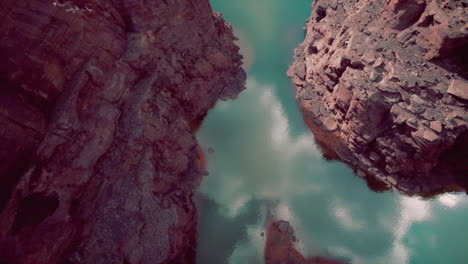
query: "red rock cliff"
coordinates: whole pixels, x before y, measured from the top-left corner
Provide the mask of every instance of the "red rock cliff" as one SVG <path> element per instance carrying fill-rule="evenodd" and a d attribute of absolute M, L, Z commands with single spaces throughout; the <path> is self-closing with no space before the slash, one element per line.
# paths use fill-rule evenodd
<path fill-rule="evenodd" d="M 213 13 L 207 0 L 167 0 L 157 1 L 123 0 L 54 1 L 50 0 L 1 0 L 0 8 L 0 161 L 0 263 L 36 264 L 67 263 L 119 264 L 154 263 L 189 263 L 193 261 L 195 241 L 196 209 L 192 201 L 192 192 L 198 185 L 202 167 L 193 130 L 218 99 L 232 98 L 243 89 L 245 74 L 240 67 L 241 62 L 231 29 L 218 14 Z"/>
<path fill-rule="evenodd" d="M 468 3 L 464 1 L 438 0 L 316 0 L 313 4 L 313 13 L 307 24 L 307 32 L 304 42 L 296 49 L 296 60 L 289 70 L 305 120 L 315 135 L 317 140 L 331 158 L 342 160 L 353 167 L 359 176 L 376 179 L 409 194 L 468 188 L 468 81 L 468 27 Z"/>

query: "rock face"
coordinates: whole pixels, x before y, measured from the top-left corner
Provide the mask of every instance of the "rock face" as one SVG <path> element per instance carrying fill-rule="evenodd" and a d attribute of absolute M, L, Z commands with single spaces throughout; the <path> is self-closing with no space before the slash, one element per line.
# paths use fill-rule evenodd
<path fill-rule="evenodd" d="M 0 6 L 0 142 L 0 263 L 42 264 L 61 263 L 125 264 L 148 263 L 192 263 L 195 241 L 196 209 L 192 201 L 192 192 L 197 186 L 204 169 L 193 133 L 208 111 L 220 99 L 232 98 L 244 88 L 245 74 L 240 67 L 241 62 L 231 29 L 219 15 L 212 12 L 208 0 L 150 1 L 122 0 L 55 1 L 49 0 L 2 0 Z"/>
<path fill-rule="evenodd" d="M 313 13 L 307 24 L 307 33 L 304 41 L 295 51 L 295 61 L 288 73 L 294 83 L 297 96 L 306 122 L 329 157 L 341 160 L 352 166 L 359 175 L 394 187 L 405 193 L 427 193 L 445 190 L 459 190 L 468 188 L 468 49 L 468 1 L 426 0 L 346 0 L 314 0 Z"/>

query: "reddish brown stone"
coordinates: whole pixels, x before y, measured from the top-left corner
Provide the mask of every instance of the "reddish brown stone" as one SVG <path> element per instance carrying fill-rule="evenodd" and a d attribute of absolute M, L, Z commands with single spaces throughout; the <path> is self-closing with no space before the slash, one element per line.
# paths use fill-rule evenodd
<path fill-rule="evenodd" d="M 324 150 L 327 157 L 341 160 L 352 166 L 361 177 L 372 178 L 409 194 L 435 191 L 468 189 L 468 169 L 466 160 L 468 148 L 464 140 L 468 132 L 468 104 L 466 100 L 466 80 L 468 76 L 467 54 L 468 32 L 466 26 L 468 7 L 463 1 L 410 0 L 369 1 L 315 0 L 312 16 L 308 21 L 305 40 L 296 50 L 294 63 L 287 72 L 295 86 L 296 94 L 307 124 Z"/>
<path fill-rule="evenodd" d="M 192 201 L 192 192 L 198 185 L 205 166 L 193 134 L 207 112 L 218 100 L 232 98 L 243 89 L 245 74 L 240 67 L 241 62 L 231 29 L 218 14 L 212 12 L 208 0 L 157 1 L 111 0 L 75 1 L 29 0 L 25 1 L 3 0 L 0 5 L 0 146 L 0 262 L 12 264 L 91 263 L 190 263 L 194 261 L 196 209 Z"/>

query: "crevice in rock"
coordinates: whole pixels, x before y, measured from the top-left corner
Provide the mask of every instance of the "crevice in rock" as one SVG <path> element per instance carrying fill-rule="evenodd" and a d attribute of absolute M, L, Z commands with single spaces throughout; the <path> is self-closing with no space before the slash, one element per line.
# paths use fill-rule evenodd
<path fill-rule="evenodd" d="M 437 166 L 433 168 L 432 175 L 435 177 L 440 177 L 443 175 L 454 175 L 458 184 L 465 189 L 468 190 L 468 131 L 465 131 L 456 139 L 454 144 L 440 155 Z"/>
<path fill-rule="evenodd" d="M 9 167 L 4 171 L 4 175 L 1 175 L 0 194 L 0 213 L 2 212 L 11 196 L 14 189 L 16 185 L 24 174 L 25 174 L 31 163 L 32 159 L 32 154 L 30 150 L 24 150 L 20 151 L 15 160 L 9 164 Z"/>
<path fill-rule="evenodd" d="M 373 176 L 367 175 L 365 176 L 366 183 L 369 189 L 375 192 L 384 192 L 390 190 L 391 188 L 388 184 L 380 180 Z"/>
<path fill-rule="evenodd" d="M 318 52 L 317 46 L 316 48 L 314 45 L 309 45 L 308 50 L 309 54 L 317 54 Z"/>
<path fill-rule="evenodd" d="M 417 25 L 419 27 L 428 27 L 435 24 L 436 22 L 433 15 L 429 15 L 425 17 L 424 20 Z"/>
<path fill-rule="evenodd" d="M 327 13 L 327 9 L 326 8 L 322 6 L 318 6 L 316 12 L 316 22 L 319 22 L 326 17 Z"/>
<path fill-rule="evenodd" d="M 395 27 L 395 29 L 402 31 L 410 27 L 416 23 L 421 17 L 425 10 L 427 6 L 426 2 L 423 0 L 399 0 L 397 4 L 394 12 L 398 14 L 398 23 Z"/>
<path fill-rule="evenodd" d="M 340 78 L 341 78 L 345 71 L 347 67 L 351 65 L 351 60 L 347 58 L 342 58 L 340 62 L 340 66 L 338 68 L 334 68 L 334 70 L 336 74 L 337 77 L 335 81 L 338 82 Z"/>
<path fill-rule="evenodd" d="M 361 70 L 362 70 L 366 67 L 365 66 L 361 61 L 354 61 L 348 66 L 354 69 Z"/>
<path fill-rule="evenodd" d="M 463 78 L 468 80 L 468 49 L 466 48 L 468 45 L 468 36 L 462 36 L 464 37 L 449 39 L 451 38 L 444 39 L 444 40 L 439 51 L 439 56 L 429 61 L 435 64 L 450 71 L 458 74 Z"/>
<path fill-rule="evenodd" d="M 28 227 L 34 227 L 38 225 L 48 217 L 52 215 L 59 206 L 59 198 L 57 192 L 52 192 L 51 194 L 47 195 L 43 193 L 34 193 L 20 199 L 18 203 L 18 207 L 11 231 L 12 235 L 18 234 L 23 228 Z"/>

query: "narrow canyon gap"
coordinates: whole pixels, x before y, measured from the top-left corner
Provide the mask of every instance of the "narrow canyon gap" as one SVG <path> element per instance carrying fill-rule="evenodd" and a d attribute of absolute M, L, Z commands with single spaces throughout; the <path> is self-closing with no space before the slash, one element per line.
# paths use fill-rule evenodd
<path fill-rule="evenodd" d="M 244 56 L 249 57 L 247 90 L 242 93 L 236 101 L 218 104 L 208 115 L 197 136 L 207 156 L 207 167 L 209 175 L 204 178 L 199 193 L 200 227 L 197 263 L 263 263 L 267 229 L 266 219 L 272 216 L 286 220 L 294 227 L 297 239 L 296 246 L 304 256 L 318 255 L 335 257 L 355 263 L 456 263 L 466 261 L 467 231 L 463 228 L 467 213 L 468 203 L 465 193 L 448 193 L 429 199 L 401 195 L 397 190 L 378 193 L 371 190 L 388 190 L 387 184 L 372 181 L 365 181 L 356 176 L 352 169 L 337 161 L 327 162 L 303 120 L 293 94 L 294 90 L 284 73 L 293 62 L 293 51 L 304 39 L 305 33 L 302 29 L 310 15 L 310 1 L 285 2 L 281 1 L 212 1 L 214 9 L 223 13 L 226 19 L 232 23 Z M 332 11 L 317 7 L 326 2 L 322 1 L 315 5 L 309 23 L 315 21 L 315 11 L 322 17 L 321 23 L 328 23 L 325 14 L 332 15 Z M 337 3 L 340 12 L 345 8 L 351 12 L 360 5 L 338 1 L 328 1 L 324 7 Z M 345 20 L 348 14 L 343 11 L 337 19 Z M 327 160 L 338 156 L 332 152 L 327 152 Z M 322 54 L 326 50 L 317 48 L 317 54 Z M 380 1 L 369 6 L 381 5 L 385 4 Z M 461 98 L 452 98 L 457 105 Z M 313 28 L 309 27 L 306 32 L 313 32 Z M 455 116 L 456 122 L 464 121 Z M 363 1 L 363 12 L 367 10 Z M 402 9 L 401 14 L 409 11 Z M 311 58 L 311 63 L 318 61 Z M 298 99 L 303 98 L 299 92 Z"/>

